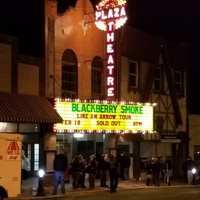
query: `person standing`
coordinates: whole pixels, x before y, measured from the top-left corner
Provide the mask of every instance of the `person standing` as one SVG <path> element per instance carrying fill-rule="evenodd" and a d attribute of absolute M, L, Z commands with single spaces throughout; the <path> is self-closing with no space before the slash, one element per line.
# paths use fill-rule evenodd
<path fill-rule="evenodd" d="M 20 179 L 25 180 L 27 179 L 27 172 L 30 171 L 30 163 L 29 159 L 25 156 L 25 153 L 23 149 L 22 152 L 22 165 L 21 170 L 22 168 L 21 172 L 22 170 L 21 174 L 22 178 Z"/>
<path fill-rule="evenodd" d="M 187 160 L 187 176 L 188 184 L 191 185 L 193 180 L 193 175 L 192 170 L 195 166 L 194 162 L 191 157 L 188 157 Z"/>
<path fill-rule="evenodd" d="M 120 172 L 122 180 L 128 180 L 129 178 L 129 169 L 131 162 L 130 156 L 124 151 L 121 155 L 120 158 Z"/>
<path fill-rule="evenodd" d="M 101 157 L 100 161 L 99 162 L 100 178 L 100 186 L 103 187 L 108 187 L 106 184 L 108 176 L 109 165 L 108 160 L 108 156 L 106 152 L 104 152 Z"/>
<path fill-rule="evenodd" d="M 146 184 L 148 186 L 150 186 L 153 181 L 153 163 L 151 158 L 149 159 L 148 159 L 145 166 L 146 170 L 146 177 L 147 175 Z"/>
<path fill-rule="evenodd" d="M 163 168 L 164 178 L 163 181 L 164 179 L 164 184 L 167 185 L 171 185 L 170 174 L 172 168 L 172 164 L 169 158 L 166 158 L 164 161 L 163 165 L 164 167 Z"/>
<path fill-rule="evenodd" d="M 73 189 L 78 189 L 78 183 L 80 176 L 82 172 L 81 171 L 80 156 L 78 155 L 77 157 L 76 155 L 72 161 L 71 166 L 72 179 L 73 179 L 72 181 Z"/>
<path fill-rule="evenodd" d="M 84 188 L 82 189 L 86 188 L 85 183 L 86 168 L 87 163 L 82 154 L 80 154 L 79 157 L 80 159 L 79 160 L 81 173 L 79 177 L 78 183 L 78 187 L 80 188 Z"/>
<path fill-rule="evenodd" d="M 118 185 L 119 168 L 119 163 L 117 159 L 114 155 L 111 155 L 109 161 L 109 169 L 110 185 L 110 191 L 111 193 L 116 192 L 117 192 L 116 189 Z"/>
<path fill-rule="evenodd" d="M 65 157 L 63 150 L 62 151 L 61 149 L 60 154 L 57 154 L 54 159 L 53 163 L 54 175 L 54 185 L 53 194 L 51 195 L 56 195 L 57 193 L 58 185 L 60 181 L 61 186 L 61 190 L 62 194 L 65 194 L 65 182 L 64 180 L 65 172 L 68 166 L 68 159 L 66 155 Z"/>
<path fill-rule="evenodd" d="M 156 156 L 153 161 L 153 174 L 154 182 L 155 186 L 160 186 L 160 176 L 159 178 L 160 174 L 161 165 L 159 160 Z"/>
<path fill-rule="evenodd" d="M 96 160 L 95 156 L 93 155 L 91 155 L 88 162 L 87 166 L 87 170 L 86 170 L 89 175 L 89 180 L 88 178 L 89 182 L 89 189 L 91 190 L 95 188 L 95 180 L 97 171 L 98 163 Z"/>

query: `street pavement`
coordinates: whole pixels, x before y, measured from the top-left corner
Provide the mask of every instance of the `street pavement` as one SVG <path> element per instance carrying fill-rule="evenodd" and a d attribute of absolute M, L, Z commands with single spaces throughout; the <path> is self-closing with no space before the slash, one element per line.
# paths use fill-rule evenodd
<path fill-rule="evenodd" d="M 44 186 L 42 192 L 38 190 L 38 185 L 39 183 L 38 178 L 30 178 L 24 181 L 23 180 L 21 196 L 19 197 L 12 198 L 8 198 L 9 200 L 14 199 L 20 200 L 37 199 L 48 199 L 50 198 L 55 199 L 56 197 L 60 198 L 58 197 L 64 196 L 61 194 L 60 185 L 59 186 L 57 195 L 52 195 L 53 189 L 53 185 L 51 186 Z M 163 188 L 186 187 L 200 187 L 200 184 L 190 185 L 184 183 L 183 180 L 177 179 L 173 180 L 172 178 L 171 183 L 169 187 L 168 185 L 164 185 L 162 181 L 160 181 L 160 186 L 150 185 L 152 186 L 146 186 L 146 185 L 145 181 L 140 181 L 133 179 L 132 179 L 128 181 L 123 181 L 119 179 L 119 183 L 118 186 L 117 191 L 123 190 L 138 189 L 149 189 L 156 188 L 154 189 Z M 100 187 L 100 183 L 98 179 L 97 179 L 95 183 L 95 189 L 93 190 L 89 190 L 88 187 L 85 189 L 73 189 L 72 187 L 71 180 L 70 183 L 65 183 L 66 190 L 66 194 L 65 194 L 66 197 L 80 196 L 87 195 L 100 194 L 103 192 L 107 192 L 109 191 L 109 187 Z M 88 180 L 85 181 L 86 185 L 87 187 L 88 185 Z"/>

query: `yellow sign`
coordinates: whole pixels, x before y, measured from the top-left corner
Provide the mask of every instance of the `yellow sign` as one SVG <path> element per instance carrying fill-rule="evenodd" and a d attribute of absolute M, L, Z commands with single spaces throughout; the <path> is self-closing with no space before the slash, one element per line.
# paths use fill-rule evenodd
<path fill-rule="evenodd" d="M 149 104 L 125 104 L 113 103 L 115 104 L 107 103 L 97 103 L 93 102 L 89 103 L 78 102 L 56 101 L 56 107 L 57 111 L 63 119 L 63 123 L 54 125 L 57 132 L 70 132 L 74 131 L 95 132 L 127 132 L 149 131 L 153 131 L 153 106 Z"/>

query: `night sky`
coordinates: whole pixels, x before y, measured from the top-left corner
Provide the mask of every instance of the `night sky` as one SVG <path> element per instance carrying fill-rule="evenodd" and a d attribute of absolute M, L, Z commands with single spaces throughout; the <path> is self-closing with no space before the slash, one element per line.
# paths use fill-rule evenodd
<path fill-rule="evenodd" d="M 200 45 L 200 0 L 127 0 L 127 12 L 129 17 L 127 23 L 135 28 L 160 36 L 165 36 L 172 40 L 182 42 L 187 42 L 190 47 L 189 61 L 190 79 L 190 91 L 189 89 L 190 97 L 190 105 L 191 103 L 190 112 L 192 114 L 200 114 L 200 69 L 200 53 L 199 49 Z M 44 49 L 42 48 L 44 36 L 42 24 L 43 22 L 43 0 L 5 0 L 1 2 L 0 11 L 0 34 L 7 34 L 19 38 L 19 45 L 20 53 L 40 57 L 44 57 Z M 63 12 L 68 5 L 75 5 L 76 0 L 59 0 L 59 11 Z M 90 0 L 94 5 L 100 1 L 97 0 Z"/>
<path fill-rule="evenodd" d="M 30 55 L 42 57 L 42 52 L 41 47 L 40 49 L 42 39 L 41 32 L 42 31 L 41 26 L 41 19 L 43 18 L 41 10 L 41 1 L 43 0 L 19 0 L 15 1 L 11 0 L 6 0 L 1 2 L 0 11 L 0 33 L 3 34 L 8 34 L 15 37 L 19 38 L 19 43 L 20 53 L 22 53 Z"/>

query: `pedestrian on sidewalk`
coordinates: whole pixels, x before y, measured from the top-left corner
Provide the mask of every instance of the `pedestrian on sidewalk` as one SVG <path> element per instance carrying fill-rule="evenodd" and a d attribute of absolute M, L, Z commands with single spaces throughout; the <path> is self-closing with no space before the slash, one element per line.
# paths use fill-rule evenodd
<path fill-rule="evenodd" d="M 80 164 L 80 167 L 81 173 L 79 177 L 78 183 L 78 187 L 84 189 L 86 188 L 85 183 L 86 168 L 87 163 L 85 158 L 84 158 L 82 154 L 79 155 L 80 161 L 79 160 Z"/>
<path fill-rule="evenodd" d="M 86 171 L 89 175 L 88 179 L 89 183 L 89 189 L 91 190 L 95 189 L 95 182 L 98 165 L 98 161 L 97 163 L 96 159 L 94 155 L 91 155 L 89 158 L 89 160 L 87 166 Z"/>
<path fill-rule="evenodd" d="M 73 181 L 72 179 L 73 190 L 74 189 L 78 189 L 78 182 L 82 172 L 81 173 L 81 169 L 80 156 L 78 155 L 77 157 L 76 155 L 72 161 L 71 166 L 71 171 L 70 169 L 72 176 Z"/>
<path fill-rule="evenodd" d="M 153 174 L 154 182 L 155 186 L 160 186 L 160 172 L 161 166 L 160 161 L 156 156 L 153 160 Z"/>
<path fill-rule="evenodd" d="M 61 190 L 62 194 L 65 194 L 65 182 L 64 180 L 65 172 L 68 166 L 68 160 L 67 156 L 64 155 L 64 149 L 61 149 L 59 154 L 56 155 L 53 162 L 54 176 L 54 187 L 52 195 L 56 195 L 57 193 L 57 191 L 59 183 L 60 181 L 61 186 Z"/>
<path fill-rule="evenodd" d="M 111 155 L 109 161 L 109 169 L 110 185 L 110 191 L 111 193 L 116 192 L 117 192 L 116 189 L 118 185 L 119 168 L 119 163 L 117 159 L 114 155 Z"/>
<path fill-rule="evenodd" d="M 195 166 L 195 164 L 191 157 L 188 157 L 187 160 L 187 176 L 188 184 L 191 185 L 193 180 L 193 175 L 192 170 Z"/>
<path fill-rule="evenodd" d="M 149 186 L 153 183 L 153 163 L 152 158 L 149 158 L 145 164 L 146 172 L 147 179 L 146 180 L 146 185 Z"/>
<path fill-rule="evenodd" d="M 22 158 L 21 173 L 21 183 L 28 178 L 28 171 L 32 170 L 31 169 L 31 164 L 29 160 L 25 155 L 25 153 L 23 149 L 22 152 Z"/>
<path fill-rule="evenodd" d="M 106 152 L 104 152 L 101 157 L 100 160 L 99 164 L 100 176 L 100 186 L 103 187 L 108 187 L 107 183 L 106 185 L 107 181 L 109 172 L 109 169 L 108 156 Z"/>
<path fill-rule="evenodd" d="M 129 178 L 129 169 L 131 162 L 130 156 L 124 151 L 120 156 L 119 160 L 120 164 L 120 171 L 121 179 L 124 180 L 128 180 Z"/>
<path fill-rule="evenodd" d="M 172 168 L 172 164 L 170 159 L 169 158 L 165 158 L 164 163 L 163 161 L 163 166 L 162 171 L 163 169 L 163 174 L 164 178 L 163 176 L 164 184 L 165 185 L 169 185 L 167 186 L 171 185 L 171 182 L 170 177 L 171 173 L 170 173 Z"/>

